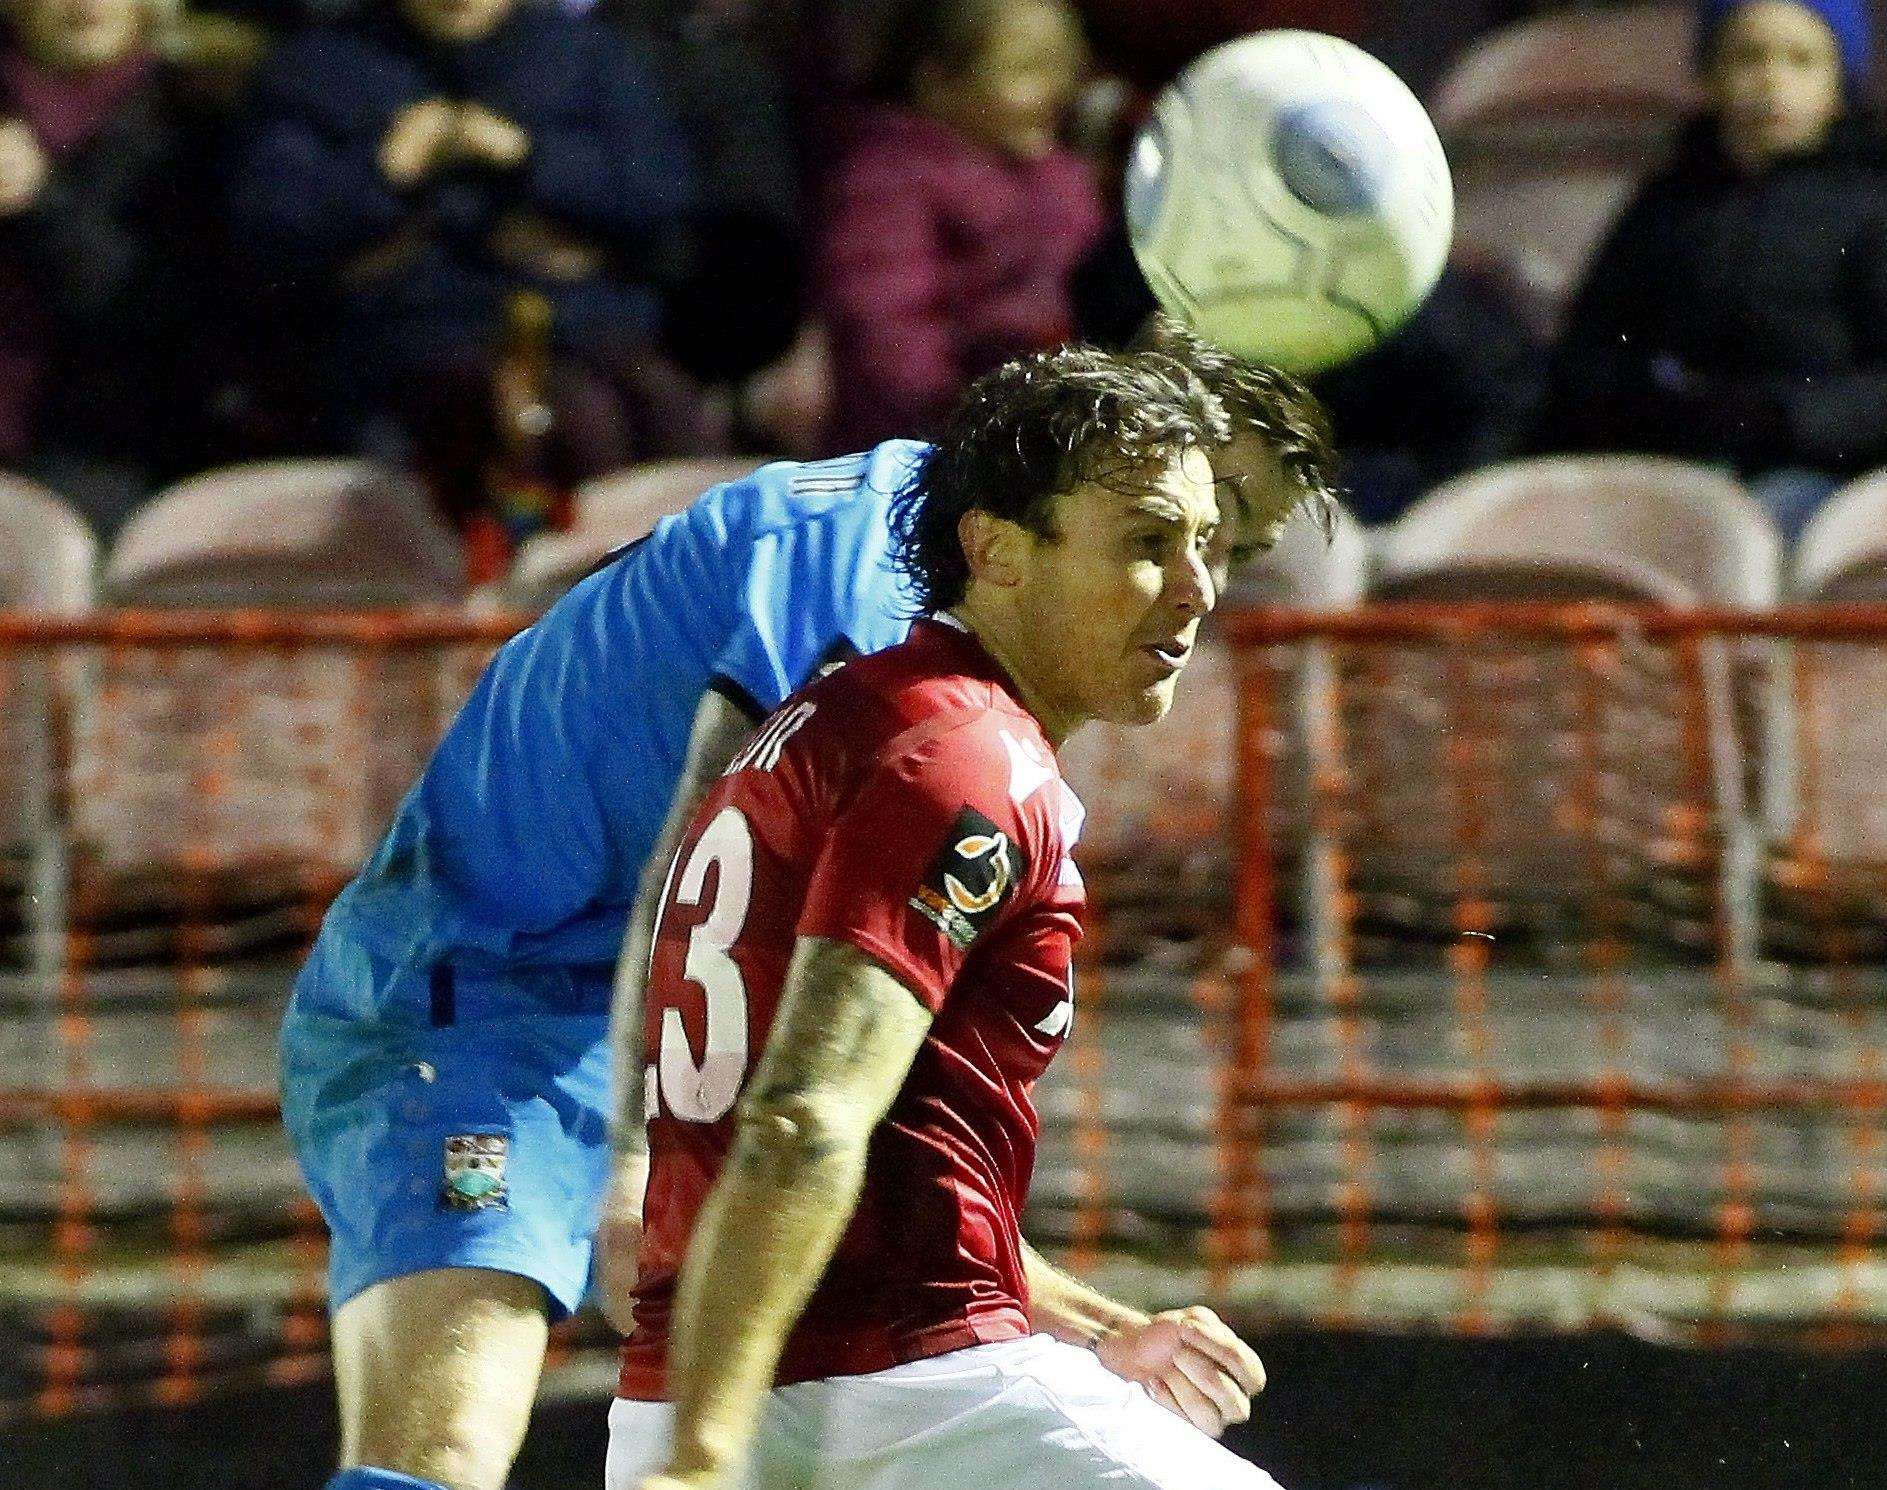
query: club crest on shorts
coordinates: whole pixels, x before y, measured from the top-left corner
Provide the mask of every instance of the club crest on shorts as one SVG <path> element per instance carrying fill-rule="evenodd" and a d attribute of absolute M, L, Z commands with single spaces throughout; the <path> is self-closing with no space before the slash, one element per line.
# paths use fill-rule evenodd
<path fill-rule="evenodd" d="M 1009 836 L 985 816 L 968 807 L 961 810 L 910 905 L 938 928 L 960 950 L 968 950 L 1026 872 L 1026 857 Z"/>
<path fill-rule="evenodd" d="M 502 1135 L 471 1134 L 448 1137 L 444 1145 L 443 1176 L 440 1198 L 442 1208 L 461 1210 L 508 1209 L 508 1188 L 506 1179 L 509 1139 Z"/>

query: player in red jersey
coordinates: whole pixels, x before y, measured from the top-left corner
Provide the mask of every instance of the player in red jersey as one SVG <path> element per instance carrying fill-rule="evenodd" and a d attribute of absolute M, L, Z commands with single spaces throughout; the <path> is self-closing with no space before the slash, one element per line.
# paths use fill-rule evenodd
<path fill-rule="evenodd" d="M 901 505 L 900 553 L 930 615 L 901 647 L 852 663 L 790 699 L 735 758 L 692 816 L 664 885 L 643 988 L 649 1169 L 635 1318 L 611 1425 L 610 1490 L 812 1486 L 1255 1487 L 1272 1482 L 1203 1433 L 1244 1418 L 1263 1375 L 1256 1357 L 1206 1309 L 1148 1317 L 1056 1273 L 1019 1235 L 1037 1128 L 1029 1091 L 1069 1029 L 1080 882 L 1070 857 L 1082 812 L 1056 769 L 1054 747 L 1087 719 L 1147 724 L 1163 714 L 1215 590 L 1207 569 L 1218 511 L 1205 449 L 1226 440 L 1222 409 L 1169 358 L 1064 352 L 1009 365 L 976 387 Z"/>

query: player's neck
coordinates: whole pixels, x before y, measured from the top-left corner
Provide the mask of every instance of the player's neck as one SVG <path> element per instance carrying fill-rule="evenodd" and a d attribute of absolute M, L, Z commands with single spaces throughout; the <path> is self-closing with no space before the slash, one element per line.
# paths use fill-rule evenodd
<path fill-rule="evenodd" d="M 1086 719 L 1056 706 L 1048 692 L 1038 685 L 1034 670 L 1029 665 L 1027 647 L 1020 639 L 1020 629 L 1005 623 L 1005 616 L 992 613 L 996 608 L 979 606 L 973 598 L 967 597 L 947 613 L 966 628 L 1004 671 L 1017 698 L 1036 720 L 1051 745 L 1057 749 Z"/>

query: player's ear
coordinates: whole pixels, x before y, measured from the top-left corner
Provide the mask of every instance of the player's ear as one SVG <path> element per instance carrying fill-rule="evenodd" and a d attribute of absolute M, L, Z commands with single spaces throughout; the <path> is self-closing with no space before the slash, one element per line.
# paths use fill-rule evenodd
<path fill-rule="evenodd" d="M 1019 525 L 986 511 L 972 508 L 959 518 L 958 535 L 972 579 L 1003 588 L 1012 588 L 1022 582 L 1024 551 L 1029 534 Z"/>

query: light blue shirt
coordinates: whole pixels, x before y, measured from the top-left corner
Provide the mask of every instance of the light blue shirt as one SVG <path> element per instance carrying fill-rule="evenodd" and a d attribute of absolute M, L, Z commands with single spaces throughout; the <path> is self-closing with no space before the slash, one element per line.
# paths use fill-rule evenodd
<path fill-rule="evenodd" d="M 711 490 L 573 588 L 537 622 L 501 649 L 456 717 L 371 860 L 333 905 L 297 992 L 328 1011 L 367 1018 L 424 997 L 428 970 L 443 963 L 524 991 L 553 985 L 556 968 L 608 982 L 645 862 L 665 820 L 701 698 L 713 686 L 764 715 L 845 647 L 869 654 L 904 639 L 913 615 L 910 592 L 889 563 L 888 505 L 914 472 L 928 447 L 894 440 L 861 455 L 810 464 L 778 463 Z"/>

